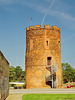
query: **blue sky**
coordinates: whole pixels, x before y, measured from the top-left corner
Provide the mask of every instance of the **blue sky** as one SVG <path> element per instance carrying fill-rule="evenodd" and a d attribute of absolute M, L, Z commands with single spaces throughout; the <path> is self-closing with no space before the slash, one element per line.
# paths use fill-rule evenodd
<path fill-rule="evenodd" d="M 15 67 L 19 65 L 24 69 L 25 65 L 25 58 L 26 40 L 26 27 L 29 27 L 31 24 L 31 16 L 32 18 L 32 25 L 34 26 L 38 24 L 42 25 L 43 28 L 45 24 L 49 24 L 51 26 L 55 25 L 61 28 L 61 62 L 65 63 L 68 62 L 74 69 L 75 67 L 75 0 L 0 0 L 0 49 L 3 53 L 11 65 Z"/>

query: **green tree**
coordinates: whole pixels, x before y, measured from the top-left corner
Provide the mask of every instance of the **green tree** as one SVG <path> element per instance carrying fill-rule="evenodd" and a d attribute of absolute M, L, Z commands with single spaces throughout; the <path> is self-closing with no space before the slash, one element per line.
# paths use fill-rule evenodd
<path fill-rule="evenodd" d="M 63 78 L 63 82 L 74 81 L 75 77 L 75 72 L 73 68 L 71 67 L 72 66 L 67 63 L 62 63 L 62 72 Z"/>
<path fill-rule="evenodd" d="M 15 67 L 11 66 L 9 66 L 9 81 L 15 81 L 14 76 L 15 78 Z"/>
<path fill-rule="evenodd" d="M 25 71 L 22 71 L 22 77 L 21 75 L 22 80 L 25 80 Z"/>
<path fill-rule="evenodd" d="M 75 69 L 73 69 L 72 77 L 74 82 L 75 82 Z"/>
<path fill-rule="evenodd" d="M 25 71 L 23 71 L 23 70 L 20 66 L 16 66 L 16 68 L 12 66 L 10 66 L 9 69 L 9 79 L 10 83 L 12 81 L 24 81 L 25 79 Z"/>
<path fill-rule="evenodd" d="M 20 66 L 16 66 L 15 70 L 16 78 L 17 79 L 21 79 L 22 72 L 22 68 Z"/>

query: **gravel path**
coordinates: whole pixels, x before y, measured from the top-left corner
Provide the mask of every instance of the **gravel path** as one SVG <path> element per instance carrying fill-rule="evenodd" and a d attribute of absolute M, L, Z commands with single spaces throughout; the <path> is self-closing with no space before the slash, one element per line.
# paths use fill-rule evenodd
<path fill-rule="evenodd" d="M 35 93 L 41 93 L 54 94 L 67 94 L 72 93 L 70 94 L 75 94 L 75 89 L 54 89 L 48 88 L 45 88 L 41 89 L 17 89 L 9 90 L 9 94 L 10 94 L 6 100 L 22 100 L 22 96 L 23 94 L 27 94 L 32 93 L 30 94 Z"/>
<path fill-rule="evenodd" d="M 21 94 L 34 93 L 43 93 L 56 94 L 64 94 L 62 93 L 66 94 L 70 93 L 75 94 L 75 89 L 54 89 L 48 88 L 45 88 L 41 89 L 15 89 L 17 90 L 13 89 L 15 90 L 10 90 L 9 93 L 12 94 Z"/>
<path fill-rule="evenodd" d="M 24 94 L 10 94 L 7 98 L 6 100 L 22 100 L 22 95 Z"/>

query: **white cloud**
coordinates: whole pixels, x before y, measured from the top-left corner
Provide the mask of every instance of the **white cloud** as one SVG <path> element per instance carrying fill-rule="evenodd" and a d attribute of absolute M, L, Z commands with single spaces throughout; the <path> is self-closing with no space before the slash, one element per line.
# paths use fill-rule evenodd
<path fill-rule="evenodd" d="M 72 34 L 63 40 L 62 39 L 62 43 L 71 39 L 75 37 L 75 34 Z"/>
<path fill-rule="evenodd" d="M 43 2 L 40 2 L 40 0 L 38 1 L 38 3 L 37 2 L 34 2 L 34 0 L 31 1 L 28 1 L 28 0 L 0 0 L 0 5 L 7 5 L 7 4 L 17 3 L 29 6 L 30 8 L 33 8 L 34 10 L 39 11 L 40 13 L 46 14 L 44 16 L 42 21 L 42 25 L 47 15 L 54 16 L 58 18 L 66 19 L 66 20 L 75 21 L 75 17 L 73 17 L 70 15 L 70 13 L 66 13 L 65 10 L 63 11 L 60 10 L 61 8 L 59 10 L 57 9 L 56 8 L 58 8 L 59 5 L 61 5 L 60 3 L 62 3 L 62 1 L 61 0 L 44 0 L 44 4 L 46 2 L 50 3 L 50 6 L 48 7 L 43 5 Z M 64 7 L 63 4 L 62 4 L 62 6 L 64 10 Z M 54 7 L 56 7 L 55 10 Z M 59 2 L 61 2 L 59 3 Z M 32 2 L 33 1 L 33 2 Z M 54 5 L 54 6 L 53 5 Z M 66 6 L 66 5 L 65 5 Z M 52 7 L 53 6 L 53 7 Z M 67 8 L 66 9 L 67 9 Z"/>
<path fill-rule="evenodd" d="M 69 20 L 75 21 L 75 17 L 72 17 L 71 15 L 64 12 L 61 12 L 59 13 L 62 18 Z"/>
<path fill-rule="evenodd" d="M 22 1 L 20 0 L 0 0 L 0 5 L 8 5 L 18 2 Z"/>
<path fill-rule="evenodd" d="M 37 6 L 37 10 L 40 12 L 46 14 L 43 16 L 49 15 L 58 17 L 69 20 L 74 21 L 75 21 L 75 17 L 73 17 L 69 14 L 71 13 L 67 13 L 64 11 L 60 11 L 62 12 L 55 10 L 51 10 L 53 9 L 46 8 L 42 6 Z M 53 7 L 54 7 L 54 6 L 53 5 Z"/>
<path fill-rule="evenodd" d="M 0 5 L 3 5 L 10 4 L 14 1 L 12 0 L 0 0 Z"/>
<path fill-rule="evenodd" d="M 59 10 L 55 8 L 55 9 L 53 9 L 55 6 L 56 5 L 56 7 L 61 4 L 58 3 L 58 5 L 56 5 L 57 3 L 56 3 L 57 1 L 59 2 L 59 0 L 55 0 L 53 1 L 53 0 L 50 0 L 50 6 L 48 7 L 43 6 L 40 2 L 39 4 L 31 3 L 31 2 L 25 2 L 27 6 L 28 5 L 29 7 L 33 8 L 34 10 L 39 11 L 40 13 L 46 14 L 44 16 L 42 21 L 42 24 L 45 19 L 47 15 L 54 16 L 59 18 L 66 19 L 66 20 L 75 21 L 75 17 L 73 17 L 70 15 L 70 13 L 65 12 L 65 9 L 67 9 L 67 8 L 64 9 L 64 5 L 63 8 L 64 10 L 61 11 L 61 8 Z M 44 0 L 46 1 L 49 2 L 49 0 Z M 65 5 L 65 6 L 68 6 L 68 5 Z M 51 1 L 52 1 L 52 2 Z M 62 4 L 63 5 L 63 4 Z M 53 7 L 52 7 L 53 6 Z M 68 9 L 69 9 L 69 8 Z"/>
<path fill-rule="evenodd" d="M 53 0 L 50 4 L 49 9 L 48 7 L 49 10 L 47 11 L 49 11 L 55 2 L 57 0 Z M 46 17 L 48 13 L 46 12 L 42 20 L 41 26 L 42 26 Z"/>
<path fill-rule="evenodd" d="M 55 11 L 51 11 L 47 14 L 54 16 L 55 16 L 68 20 L 75 21 L 75 17 L 73 17 L 69 14 L 64 12 Z"/>

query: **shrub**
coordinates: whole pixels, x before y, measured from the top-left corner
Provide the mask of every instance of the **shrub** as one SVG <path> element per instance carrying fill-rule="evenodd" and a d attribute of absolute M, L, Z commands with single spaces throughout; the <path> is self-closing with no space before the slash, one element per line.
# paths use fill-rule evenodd
<path fill-rule="evenodd" d="M 13 87 L 15 86 L 15 84 L 11 84 L 8 86 Z"/>
<path fill-rule="evenodd" d="M 73 84 L 73 87 L 75 87 L 75 84 Z"/>
<path fill-rule="evenodd" d="M 26 84 L 24 82 L 23 88 L 25 89 L 26 88 Z"/>

